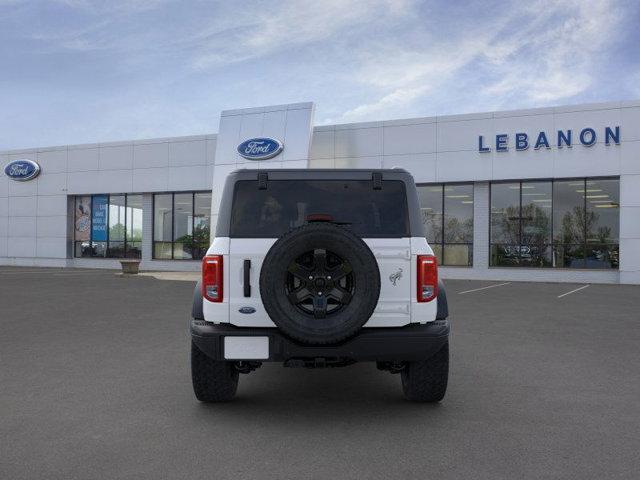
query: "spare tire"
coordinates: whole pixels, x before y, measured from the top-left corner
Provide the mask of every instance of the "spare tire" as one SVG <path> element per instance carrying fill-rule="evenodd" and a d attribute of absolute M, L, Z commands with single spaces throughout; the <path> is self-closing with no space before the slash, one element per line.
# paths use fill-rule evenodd
<path fill-rule="evenodd" d="M 260 293 L 266 312 L 283 333 L 295 340 L 310 344 L 327 344 L 340 342 L 355 334 L 371 316 L 377 304 L 380 291 L 380 275 L 376 259 L 364 241 L 345 227 L 330 223 L 320 222 L 307 224 L 290 231 L 275 242 L 265 257 L 260 274 Z"/>

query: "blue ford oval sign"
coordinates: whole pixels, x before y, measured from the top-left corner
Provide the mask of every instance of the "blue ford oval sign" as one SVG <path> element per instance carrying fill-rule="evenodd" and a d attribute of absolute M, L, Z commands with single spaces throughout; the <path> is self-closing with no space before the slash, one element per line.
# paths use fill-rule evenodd
<path fill-rule="evenodd" d="M 283 144 L 278 140 L 270 138 L 252 138 L 241 143 L 237 148 L 238 153 L 243 157 L 250 160 L 264 160 L 277 156 L 283 149 Z"/>
<path fill-rule="evenodd" d="M 237 310 L 241 313 L 246 314 L 251 314 L 256 312 L 256 309 L 252 307 L 248 306 L 244 306 Z"/>
<path fill-rule="evenodd" d="M 33 161 L 26 159 L 12 161 L 6 165 L 4 171 L 7 176 L 13 180 L 20 181 L 27 181 L 37 177 L 40 172 L 40 165 Z"/>

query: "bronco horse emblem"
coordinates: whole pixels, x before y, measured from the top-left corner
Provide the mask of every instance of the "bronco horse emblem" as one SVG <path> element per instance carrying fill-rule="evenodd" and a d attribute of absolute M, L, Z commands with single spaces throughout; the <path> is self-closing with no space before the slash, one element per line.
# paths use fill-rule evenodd
<path fill-rule="evenodd" d="M 399 267 L 398 271 L 389 275 L 389 280 L 392 282 L 393 286 L 396 286 L 397 282 L 402 276 L 403 269 Z"/>

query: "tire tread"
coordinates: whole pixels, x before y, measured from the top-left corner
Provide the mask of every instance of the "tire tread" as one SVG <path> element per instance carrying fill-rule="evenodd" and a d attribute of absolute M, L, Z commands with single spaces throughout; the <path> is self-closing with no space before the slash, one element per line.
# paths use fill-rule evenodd
<path fill-rule="evenodd" d="M 226 402 L 232 400 L 235 396 L 238 384 L 239 373 L 235 368 L 232 362 L 220 361 L 213 360 L 200 350 L 194 342 L 192 342 L 191 349 L 191 367 L 193 388 L 197 399 L 202 402 L 208 403 L 215 402 Z"/>
<path fill-rule="evenodd" d="M 440 350 L 426 360 L 422 361 L 409 362 L 401 374 L 403 391 L 405 398 L 412 401 L 433 403 L 441 401 L 444 397 L 447 389 L 449 365 L 449 345 L 447 340 Z"/>

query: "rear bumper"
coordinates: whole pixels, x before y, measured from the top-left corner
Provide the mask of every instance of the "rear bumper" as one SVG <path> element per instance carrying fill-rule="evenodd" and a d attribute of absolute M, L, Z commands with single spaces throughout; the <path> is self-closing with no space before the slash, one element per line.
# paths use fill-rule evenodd
<path fill-rule="evenodd" d="M 438 320 L 422 325 L 416 324 L 398 328 L 366 328 L 349 340 L 335 345 L 305 345 L 294 341 L 283 335 L 275 328 L 260 328 L 238 327 L 226 324 L 215 324 L 201 320 L 192 319 L 190 328 L 192 339 L 199 349 L 214 360 L 230 360 L 225 353 L 225 337 L 263 337 L 268 344 L 268 354 L 264 354 L 262 358 L 250 357 L 245 360 L 273 361 L 277 362 L 295 359 L 314 359 L 368 361 L 414 361 L 427 359 L 439 350 L 447 340 L 450 332 L 449 320 Z M 244 358 L 232 357 L 233 360 L 241 360 Z"/>

